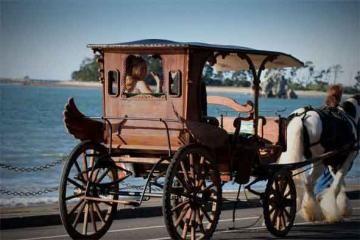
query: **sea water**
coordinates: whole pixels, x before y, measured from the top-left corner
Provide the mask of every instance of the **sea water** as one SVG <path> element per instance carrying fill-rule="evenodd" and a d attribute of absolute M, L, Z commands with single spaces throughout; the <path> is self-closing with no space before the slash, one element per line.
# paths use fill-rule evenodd
<path fill-rule="evenodd" d="M 28 86 L 0 84 L 0 163 L 20 167 L 33 167 L 43 165 L 66 156 L 79 141 L 68 134 L 64 126 L 62 113 L 68 98 L 73 97 L 80 110 L 87 115 L 94 116 L 100 116 L 102 112 L 102 97 L 100 88 L 85 88 Z M 15 172 L 0 168 L 0 190 L 27 192 L 37 191 L 58 186 L 62 168 L 61 164 L 43 171 L 37 172 Z M 260 114 L 266 116 L 279 114 L 285 116 L 300 107 L 308 105 L 321 106 L 323 102 L 323 97 L 315 96 L 289 100 L 283 99 L 260 99 Z M 0 194 L 0 206 L 13 206 L 21 204 L 44 203 L 56 202 L 58 198 L 58 192 L 54 192 L 34 197 L 24 197 Z M 211 92 L 207 95 L 219 95 L 233 98 L 242 104 L 253 97 L 247 94 L 216 92 Z M 359 156 L 347 177 L 347 181 L 359 183 L 360 169 Z M 208 115 L 212 116 L 225 115 L 232 115 L 236 114 L 220 107 L 209 106 Z M 238 188 L 236 184 L 229 183 L 224 186 L 224 191 Z M 143 184 L 143 179 L 131 179 L 130 184 L 139 185 Z"/>

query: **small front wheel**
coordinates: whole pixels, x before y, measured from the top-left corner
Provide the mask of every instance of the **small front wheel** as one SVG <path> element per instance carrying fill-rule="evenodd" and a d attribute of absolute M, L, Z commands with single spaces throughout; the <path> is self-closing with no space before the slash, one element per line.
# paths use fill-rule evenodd
<path fill-rule="evenodd" d="M 221 189 L 221 183 L 220 176 L 212 155 L 203 147 L 196 145 L 185 146 L 175 154 L 168 168 L 165 181 L 163 201 L 163 213 L 167 230 L 172 239 L 187 239 L 189 235 L 192 240 L 197 239 L 209 239 L 215 230 L 220 216 L 222 196 Z"/>
<path fill-rule="evenodd" d="M 84 141 L 75 147 L 64 165 L 60 184 L 59 193 L 60 215 L 65 228 L 69 235 L 74 239 L 98 239 L 104 235 L 111 225 L 115 213 L 117 208 L 117 203 L 111 200 L 117 200 L 118 184 L 111 184 L 118 179 L 116 166 L 109 156 L 105 147 L 99 144 L 88 141 Z"/>
<path fill-rule="evenodd" d="M 265 192 L 263 196 L 263 211 L 265 223 L 268 230 L 274 235 L 279 237 L 283 237 L 289 232 L 293 225 L 295 219 L 296 211 L 296 190 L 295 185 L 290 172 L 284 171 L 286 172 L 282 172 L 277 173 L 270 179 L 268 181 Z"/>

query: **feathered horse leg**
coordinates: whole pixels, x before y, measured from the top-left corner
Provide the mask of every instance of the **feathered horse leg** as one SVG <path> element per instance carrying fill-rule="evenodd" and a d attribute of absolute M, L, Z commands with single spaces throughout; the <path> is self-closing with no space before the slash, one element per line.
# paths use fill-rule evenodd
<path fill-rule="evenodd" d="M 343 215 L 347 212 L 349 212 L 349 208 L 348 201 L 343 188 L 344 184 L 344 178 L 350 166 L 356 155 L 356 152 L 351 152 L 344 163 L 334 176 L 334 180 L 330 187 L 323 192 L 320 197 L 320 205 L 326 221 L 330 223 L 341 221 L 343 219 Z"/>
<path fill-rule="evenodd" d="M 323 165 L 319 165 L 321 166 L 314 167 L 311 171 L 305 178 L 305 193 L 303 199 L 302 207 L 300 212 L 304 219 L 308 221 L 318 221 L 323 220 L 323 215 L 319 204 L 317 200 L 316 199 L 314 192 L 314 188 L 316 181 L 323 171 Z"/>

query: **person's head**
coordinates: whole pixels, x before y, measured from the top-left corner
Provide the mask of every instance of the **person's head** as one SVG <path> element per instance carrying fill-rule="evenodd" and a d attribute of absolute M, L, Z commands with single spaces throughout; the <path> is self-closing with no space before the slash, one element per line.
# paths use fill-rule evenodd
<path fill-rule="evenodd" d="M 131 77 L 136 80 L 144 80 L 147 74 L 147 65 L 145 61 L 142 57 L 135 57 L 133 60 L 131 70 Z"/>
<path fill-rule="evenodd" d="M 343 90 L 342 86 L 339 84 L 334 84 L 336 85 L 331 85 L 328 87 L 327 94 L 325 102 L 326 105 L 332 107 L 336 107 L 340 104 L 342 96 Z"/>
<path fill-rule="evenodd" d="M 127 74 L 125 87 L 127 91 L 132 91 L 132 90 L 135 86 L 137 81 L 142 80 L 144 80 L 147 74 L 147 65 L 145 61 L 142 57 L 139 57 L 131 55 L 127 60 Z"/>

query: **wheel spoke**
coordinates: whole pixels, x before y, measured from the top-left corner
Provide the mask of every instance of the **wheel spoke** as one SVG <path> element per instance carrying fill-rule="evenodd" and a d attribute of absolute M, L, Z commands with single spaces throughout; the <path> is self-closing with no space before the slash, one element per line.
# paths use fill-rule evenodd
<path fill-rule="evenodd" d="M 182 233 L 182 238 L 185 239 L 188 231 L 189 221 L 191 213 L 191 209 L 189 208 L 186 213 L 184 224 L 184 227 Z"/>
<path fill-rule="evenodd" d="M 278 215 L 278 210 L 279 209 L 275 208 L 275 213 L 274 211 L 273 217 L 271 221 L 272 226 L 275 226 Z"/>
<path fill-rule="evenodd" d="M 272 212 L 275 212 L 273 211 L 277 208 L 276 207 L 269 205 L 272 207 L 269 211 L 270 215 Z"/>
<path fill-rule="evenodd" d="M 202 219 L 200 215 L 200 209 L 196 209 L 195 212 L 196 210 L 196 220 L 199 226 L 201 232 L 205 234 L 206 233 L 205 230 L 204 226 L 202 222 Z"/>
<path fill-rule="evenodd" d="M 105 221 L 101 214 L 101 211 L 98 205 L 99 204 L 95 202 L 93 203 L 95 211 L 97 215 L 100 219 L 103 224 L 105 223 Z"/>
<path fill-rule="evenodd" d="M 206 208 L 205 210 L 203 206 L 200 206 L 200 211 L 203 212 L 204 215 L 208 221 L 209 222 L 211 223 L 212 221 L 211 217 L 209 216 L 206 210 Z"/>
<path fill-rule="evenodd" d="M 194 158 L 192 153 L 189 153 L 189 165 L 191 177 L 193 181 L 192 180 L 192 185 L 195 186 L 196 186 L 195 178 L 194 165 Z"/>
<path fill-rule="evenodd" d="M 83 202 L 80 209 L 77 214 L 73 223 L 73 228 L 76 228 L 77 224 L 78 224 L 79 218 L 84 209 L 86 205 L 86 201 L 83 201 Z"/>
<path fill-rule="evenodd" d="M 191 240 L 195 240 L 196 239 L 196 235 L 195 232 L 196 234 L 195 230 L 195 226 L 192 225 L 191 228 Z"/>
<path fill-rule="evenodd" d="M 189 210 L 190 205 L 187 206 L 186 206 L 181 210 L 180 214 L 176 220 L 174 226 L 177 227 L 187 214 Z"/>
<path fill-rule="evenodd" d="M 96 233 L 97 232 L 96 219 L 95 221 L 94 210 L 93 205 L 94 204 L 90 203 L 90 217 L 93 224 L 93 229 Z"/>
<path fill-rule="evenodd" d="M 173 212 L 182 207 L 188 204 L 189 202 L 189 200 L 186 200 L 182 202 L 171 209 L 171 212 Z"/>
<path fill-rule="evenodd" d="M 275 182 L 275 191 L 277 195 L 279 195 L 281 191 L 280 190 L 279 182 L 277 180 L 273 181 Z"/>
<path fill-rule="evenodd" d="M 86 179 L 84 180 L 88 181 L 88 171 L 87 173 L 88 167 L 86 155 L 86 151 L 82 153 L 83 157 L 83 166 L 84 170 L 83 172 L 85 173 Z"/>
<path fill-rule="evenodd" d="M 285 196 L 286 191 L 288 188 L 288 184 L 286 181 L 285 184 L 284 183 L 283 188 L 281 194 L 283 196 Z"/>
<path fill-rule="evenodd" d="M 78 193 L 80 194 L 75 194 L 71 196 L 65 198 L 65 201 L 69 201 L 68 200 L 82 196 L 84 196 L 84 193 Z"/>
<path fill-rule="evenodd" d="M 186 182 L 186 183 L 191 184 L 191 182 L 189 178 L 188 173 L 184 165 L 183 161 L 180 161 L 180 166 L 184 176 L 184 178 Z"/>
<path fill-rule="evenodd" d="M 292 193 L 290 189 L 289 190 L 284 196 L 285 199 L 289 197 L 289 195 L 290 197 Z"/>
<path fill-rule="evenodd" d="M 80 199 L 80 200 L 72 209 L 68 214 L 68 216 L 71 216 L 76 210 L 76 208 L 77 210 L 79 206 L 83 203 L 84 199 Z"/>
<path fill-rule="evenodd" d="M 75 161 L 74 164 L 78 172 L 78 176 L 80 176 L 83 183 L 86 182 L 83 175 L 83 172 L 82 172 L 80 167 L 77 161 Z"/>
<path fill-rule="evenodd" d="M 85 208 L 84 214 L 83 227 L 83 235 L 86 235 L 88 226 L 88 219 L 89 207 L 88 203 L 86 203 Z"/>
<path fill-rule="evenodd" d="M 90 154 L 91 159 L 90 157 L 90 174 L 89 178 L 92 182 L 94 177 L 94 176 L 96 168 L 95 170 L 95 155 L 96 157 L 94 150 L 92 154 Z"/>
<path fill-rule="evenodd" d="M 291 217 L 289 212 L 288 212 L 286 208 L 284 208 L 284 212 L 288 220 L 290 221 Z"/>
<path fill-rule="evenodd" d="M 83 190 L 85 190 L 84 186 L 81 185 L 74 180 L 70 178 L 66 178 L 68 179 L 66 180 L 75 186 Z"/>
<path fill-rule="evenodd" d="M 283 227 L 286 228 L 286 221 L 284 213 L 284 211 L 281 212 L 281 216 L 280 219 L 281 217 Z"/>
<path fill-rule="evenodd" d="M 186 190 L 190 192 L 192 191 L 192 187 L 187 184 L 184 180 L 185 179 L 183 179 L 178 176 L 176 176 L 177 179 Z"/>
<path fill-rule="evenodd" d="M 106 177 L 110 170 L 108 167 L 100 176 L 97 180 L 96 183 L 99 183 Z"/>

